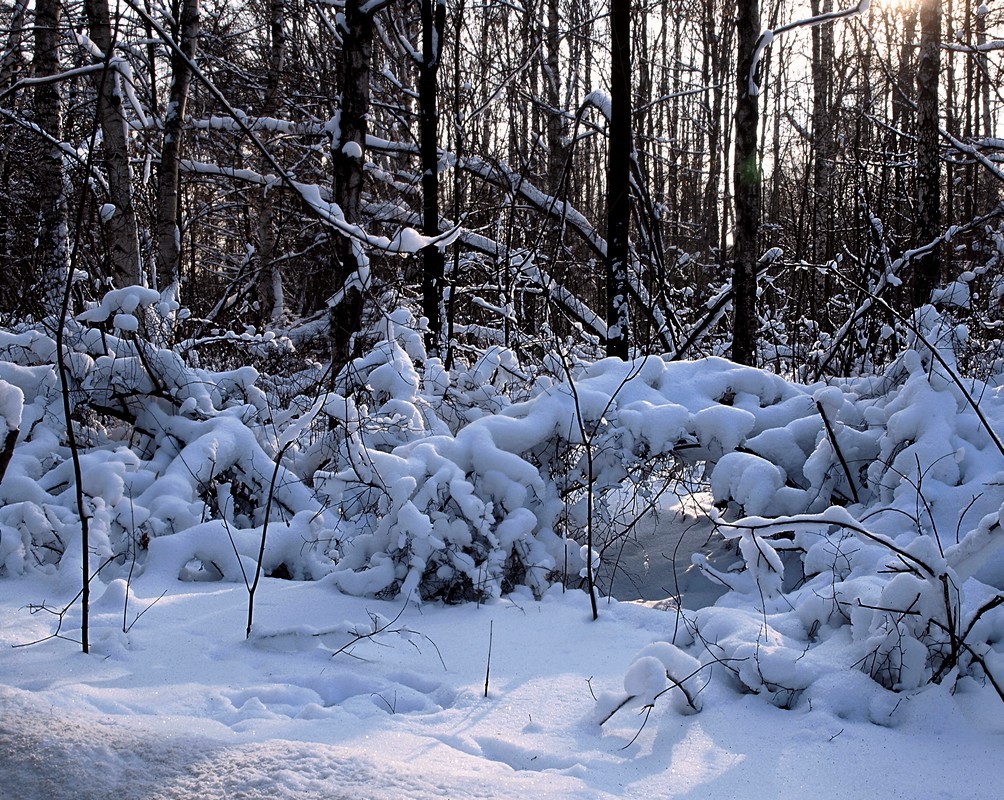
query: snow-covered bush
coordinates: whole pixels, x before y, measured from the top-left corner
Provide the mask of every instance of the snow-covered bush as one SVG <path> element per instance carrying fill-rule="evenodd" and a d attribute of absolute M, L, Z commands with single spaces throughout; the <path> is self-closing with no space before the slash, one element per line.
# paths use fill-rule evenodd
<path fill-rule="evenodd" d="M 1004 699 L 1000 630 L 1004 624 L 1004 541 L 1000 487 L 1004 478 L 1004 449 L 996 432 L 1004 429 L 1004 404 L 999 388 L 959 379 L 944 319 L 929 307 L 917 313 L 915 343 L 881 376 L 847 380 L 831 387 L 793 387 L 819 414 L 774 415 L 768 428 L 760 430 L 762 416 L 736 448 L 720 457 L 710 471 L 711 490 L 723 511 L 711 513 L 719 531 L 733 543 L 737 561 L 730 567 L 715 566 L 705 555 L 694 556 L 697 567 L 728 590 L 714 606 L 683 614 L 685 629 L 675 642 L 731 680 L 738 690 L 761 694 L 783 708 L 812 700 L 815 685 L 839 670 L 858 669 L 889 690 L 905 691 L 967 675 L 991 681 Z M 934 358 L 929 343 L 940 349 Z"/>
<path fill-rule="evenodd" d="M 338 400 L 336 409 L 344 414 L 327 437 L 346 443 L 312 481 L 344 517 L 333 580 L 346 591 L 388 593 L 455 599 L 495 596 L 522 582 L 540 591 L 552 580 L 576 583 L 589 555 L 581 549 L 592 529 L 595 555 L 602 555 L 631 522 L 620 523 L 626 483 L 636 492 L 650 491 L 654 482 L 668 480 L 673 464 L 707 464 L 720 500 L 741 504 L 783 505 L 794 513 L 825 506 L 846 477 L 833 467 L 832 451 L 816 455 L 824 427 L 812 396 L 774 376 L 714 359 L 690 363 L 669 363 L 654 356 L 627 363 L 612 358 L 584 367 L 565 381 L 543 386 L 531 398 L 477 418 L 455 431 L 437 415 L 437 401 L 455 382 L 437 363 L 437 382 L 448 389 L 435 397 L 421 392 L 412 356 L 390 336 L 358 368 L 358 375 L 384 375 L 396 382 L 397 399 L 389 400 L 384 379 L 367 384 L 380 406 L 366 417 L 354 403 Z M 387 414 L 388 403 L 405 425 L 395 425 L 396 442 L 372 427 Z M 759 442 L 769 455 L 781 450 L 783 468 L 749 450 Z M 838 425 L 851 411 L 838 409 L 831 414 Z M 815 455 L 815 470 L 807 475 L 805 465 Z"/>
<path fill-rule="evenodd" d="M 158 317 L 175 309 L 162 309 L 159 294 L 138 287 L 110 292 L 103 300 L 66 324 L 64 364 L 68 375 L 74 436 L 79 447 L 83 495 L 90 526 L 90 557 L 108 578 L 137 560 L 142 568 L 152 541 L 217 519 L 233 531 L 260 530 L 282 430 L 271 418 L 271 404 L 257 384 L 258 373 L 248 366 L 217 373 L 188 366 L 175 350 L 158 346 L 143 331 L 159 330 Z M 15 398 L 21 403 L 18 440 L 0 490 L 0 570 L 12 572 L 68 566 L 82 558 L 76 538 L 79 522 L 67 434 L 61 406 L 54 340 L 40 330 L 0 332 L 0 362 L 5 418 L 14 419 Z M 317 523 L 291 531 L 276 526 L 271 554 L 288 538 L 287 557 L 279 562 L 290 575 L 319 577 L 329 565 L 316 563 L 310 543 L 323 538 Z M 291 521 L 299 512 L 324 517 L 310 490 L 280 465 L 271 509 L 276 520 Z M 249 337 L 256 346 L 269 346 L 275 337 Z M 196 545 L 183 565 L 197 560 Z"/>

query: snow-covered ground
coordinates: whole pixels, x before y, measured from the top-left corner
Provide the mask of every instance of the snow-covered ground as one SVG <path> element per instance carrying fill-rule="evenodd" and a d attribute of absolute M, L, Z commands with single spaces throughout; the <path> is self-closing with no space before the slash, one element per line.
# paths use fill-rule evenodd
<path fill-rule="evenodd" d="M 808 385 L 715 358 L 682 363 L 656 357 L 570 364 L 562 353 L 525 372 L 512 352 L 495 347 L 451 371 L 426 355 L 415 320 L 403 309 L 382 320 L 383 338 L 353 364 L 342 394 L 302 390 L 248 366 L 217 372 L 187 364 L 178 352 L 105 330 L 138 331 L 133 312 L 157 303 L 156 291 L 114 292 L 69 325 L 78 462 L 68 450 L 55 342 L 42 331 L 0 332 L 0 715 L 0 800 L 149 800 L 211 798 L 808 798 L 997 798 L 1004 736 L 1004 388 L 963 377 L 954 356 L 965 332 L 929 307 L 915 317 L 916 340 L 880 373 Z M 89 655 L 78 652 L 81 604 L 75 600 L 85 566 L 92 592 Z M 594 621 L 589 596 L 575 589 L 591 577 L 620 600 L 601 601 Z M 246 599 L 260 576 L 250 637 Z M 279 347 L 273 339 L 248 335 L 249 347 Z"/>
<path fill-rule="evenodd" d="M 626 672 L 639 649 L 671 636 L 677 614 L 636 603 L 605 601 L 594 623 L 585 594 L 555 589 L 538 603 L 525 592 L 486 604 L 413 606 L 341 595 L 326 581 L 307 583 L 266 579 L 258 592 L 253 639 L 244 641 L 247 594 L 241 584 L 166 582 L 156 575 L 140 577 L 131 588 L 123 635 L 124 584 L 113 582 L 95 602 L 90 656 L 59 638 L 14 648 L 50 634 L 55 619 L 46 612 L 29 613 L 28 603 L 60 607 L 73 593 L 47 577 L 0 580 L 0 796 L 7 800 L 52 800 L 204 798 L 642 798 L 989 798 L 999 796 L 1001 759 L 1004 755 L 1004 707 L 989 689 L 963 678 L 954 696 L 939 685 L 897 695 L 883 690 L 862 673 L 844 673 L 795 710 L 780 710 L 756 695 L 741 695 L 722 681 L 709 681 L 700 715 L 681 716 L 660 700 L 646 721 L 639 709 L 625 709 L 600 726 L 594 695 L 621 690 Z M 62 630 L 72 636 L 77 619 L 70 612 Z M 483 693 L 491 643 L 488 696 Z"/>

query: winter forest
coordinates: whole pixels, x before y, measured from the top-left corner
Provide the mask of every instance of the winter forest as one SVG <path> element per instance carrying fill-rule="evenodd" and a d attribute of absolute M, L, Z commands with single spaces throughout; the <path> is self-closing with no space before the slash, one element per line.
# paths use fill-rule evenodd
<path fill-rule="evenodd" d="M 983 796 L 1004 749 L 1004 7 L 960 0 L 497 0 L 0 0 L 0 752 L 2 799 L 258 797 L 744 797 L 795 797 L 808 780 L 817 795 Z M 867 784 L 848 767 L 903 761 Z M 952 759 L 968 759 L 974 776 L 947 786 Z M 753 758 L 769 728 L 781 755 Z M 785 766 L 818 749 L 815 772 Z"/>

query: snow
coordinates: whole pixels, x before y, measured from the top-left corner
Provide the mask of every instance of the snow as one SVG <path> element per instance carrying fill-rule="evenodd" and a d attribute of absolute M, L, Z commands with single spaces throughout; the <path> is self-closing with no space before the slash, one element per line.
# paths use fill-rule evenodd
<path fill-rule="evenodd" d="M 4 432 L 19 430 L 24 402 L 24 394 L 20 388 L 0 379 L 0 419 Z"/>
<path fill-rule="evenodd" d="M 597 623 L 590 620 L 585 594 L 552 592 L 538 603 L 526 596 L 461 607 L 408 607 L 340 595 L 327 584 L 264 580 L 256 606 L 256 634 L 244 642 L 245 590 L 232 584 L 177 584 L 158 576 L 142 576 L 129 588 L 128 634 L 122 634 L 124 582 L 110 583 L 94 604 L 95 653 L 84 658 L 65 640 L 12 649 L 49 633 L 50 615 L 25 611 L 25 601 L 57 607 L 71 598 L 72 590 L 35 577 L 0 580 L 0 765 L 8 797 L 26 800 L 233 798 L 503 798 L 636 798 L 802 797 L 807 788 L 820 797 L 994 797 L 1004 725 L 997 700 L 970 679 L 952 696 L 945 686 L 895 696 L 856 670 L 832 675 L 812 685 L 812 701 L 787 712 L 711 680 L 701 693 L 702 711 L 689 717 L 660 697 L 647 720 L 627 708 L 601 726 L 595 721 L 593 693 L 655 689 L 666 684 L 664 663 L 686 655 L 661 640 L 675 615 L 630 603 L 604 603 Z M 372 632 L 374 620 L 393 622 L 382 634 L 352 643 L 354 633 Z M 483 697 L 490 625 L 493 639 L 488 697 Z"/>
<path fill-rule="evenodd" d="M 362 797 L 717 797 L 862 796 L 992 796 L 1004 735 L 1004 541 L 1000 487 L 1004 481 L 1004 394 L 996 381 L 961 380 L 955 345 L 967 334 L 930 305 L 918 310 L 904 349 L 880 374 L 806 385 L 714 357 L 685 363 L 651 356 L 625 362 L 555 350 L 533 365 L 497 344 L 447 366 L 426 356 L 422 323 L 403 307 L 379 315 L 366 333 L 367 348 L 321 393 L 247 366 L 212 370 L 189 358 L 200 340 L 169 348 L 150 335 L 175 310 L 149 289 L 113 290 L 67 323 L 61 356 L 78 446 L 79 476 L 67 444 L 54 341 L 42 331 L 0 331 L 0 418 L 18 438 L 0 483 L 0 769 L 15 798 Z M 289 340 L 248 331 L 215 338 L 266 356 L 288 354 Z M 81 629 L 80 575 L 92 574 L 88 655 L 73 644 Z M 82 513 L 90 526 L 86 553 L 79 534 Z"/>
<path fill-rule="evenodd" d="M 113 321 L 114 327 L 124 332 L 131 333 L 136 333 L 139 329 L 139 322 L 136 317 L 131 314 L 116 314 Z"/>
<path fill-rule="evenodd" d="M 960 308 L 969 308 L 970 302 L 970 290 L 968 282 L 960 281 L 951 281 L 943 288 L 935 289 L 932 295 L 931 301 L 934 305 L 939 303 L 954 306 Z"/>
<path fill-rule="evenodd" d="M 359 143 L 354 141 L 348 141 L 343 144 L 341 149 L 343 154 L 350 158 L 360 159 L 363 155 L 362 149 Z"/>
<path fill-rule="evenodd" d="M 665 690 L 669 685 L 665 667 L 659 659 L 653 656 L 640 656 L 629 668 L 624 678 L 624 689 L 626 693 L 636 698 L 645 705 L 653 704 L 657 696 Z"/>

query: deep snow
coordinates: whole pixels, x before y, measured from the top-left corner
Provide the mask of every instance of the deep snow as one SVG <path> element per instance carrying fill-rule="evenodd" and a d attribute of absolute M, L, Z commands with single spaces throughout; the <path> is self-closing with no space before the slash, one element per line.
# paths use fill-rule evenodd
<path fill-rule="evenodd" d="M 538 603 L 524 593 L 478 606 L 407 605 L 343 596 L 326 582 L 298 583 L 268 579 L 261 586 L 252 641 L 243 641 L 247 594 L 239 584 L 164 583 L 143 577 L 131 588 L 128 621 L 168 590 L 125 634 L 121 632 L 124 594 L 116 583 L 95 604 L 93 652 L 85 657 L 71 642 L 55 639 L 13 649 L 51 632 L 53 620 L 46 612 L 30 614 L 25 602 L 57 607 L 68 598 L 51 579 L 32 578 L 0 580 L 0 796 L 7 800 L 219 798 L 580 798 L 991 798 L 999 791 L 999 769 L 1004 750 L 1004 712 L 990 690 L 964 678 L 954 696 L 938 685 L 900 695 L 887 692 L 857 671 L 835 676 L 814 707 L 785 711 L 712 679 L 704 693 L 702 713 L 683 717 L 659 701 L 645 725 L 638 709 L 624 710 L 600 727 L 592 694 L 619 691 L 635 653 L 670 634 L 676 613 L 629 602 L 604 602 L 594 623 L 584 593 L 554 590 Z M 375 614 L 389 629 L 332 656 L 351 639 L 350 630 L 371 631 Z M 488 698 L 483 697 L 489 638 L 492 643 Z"/>

